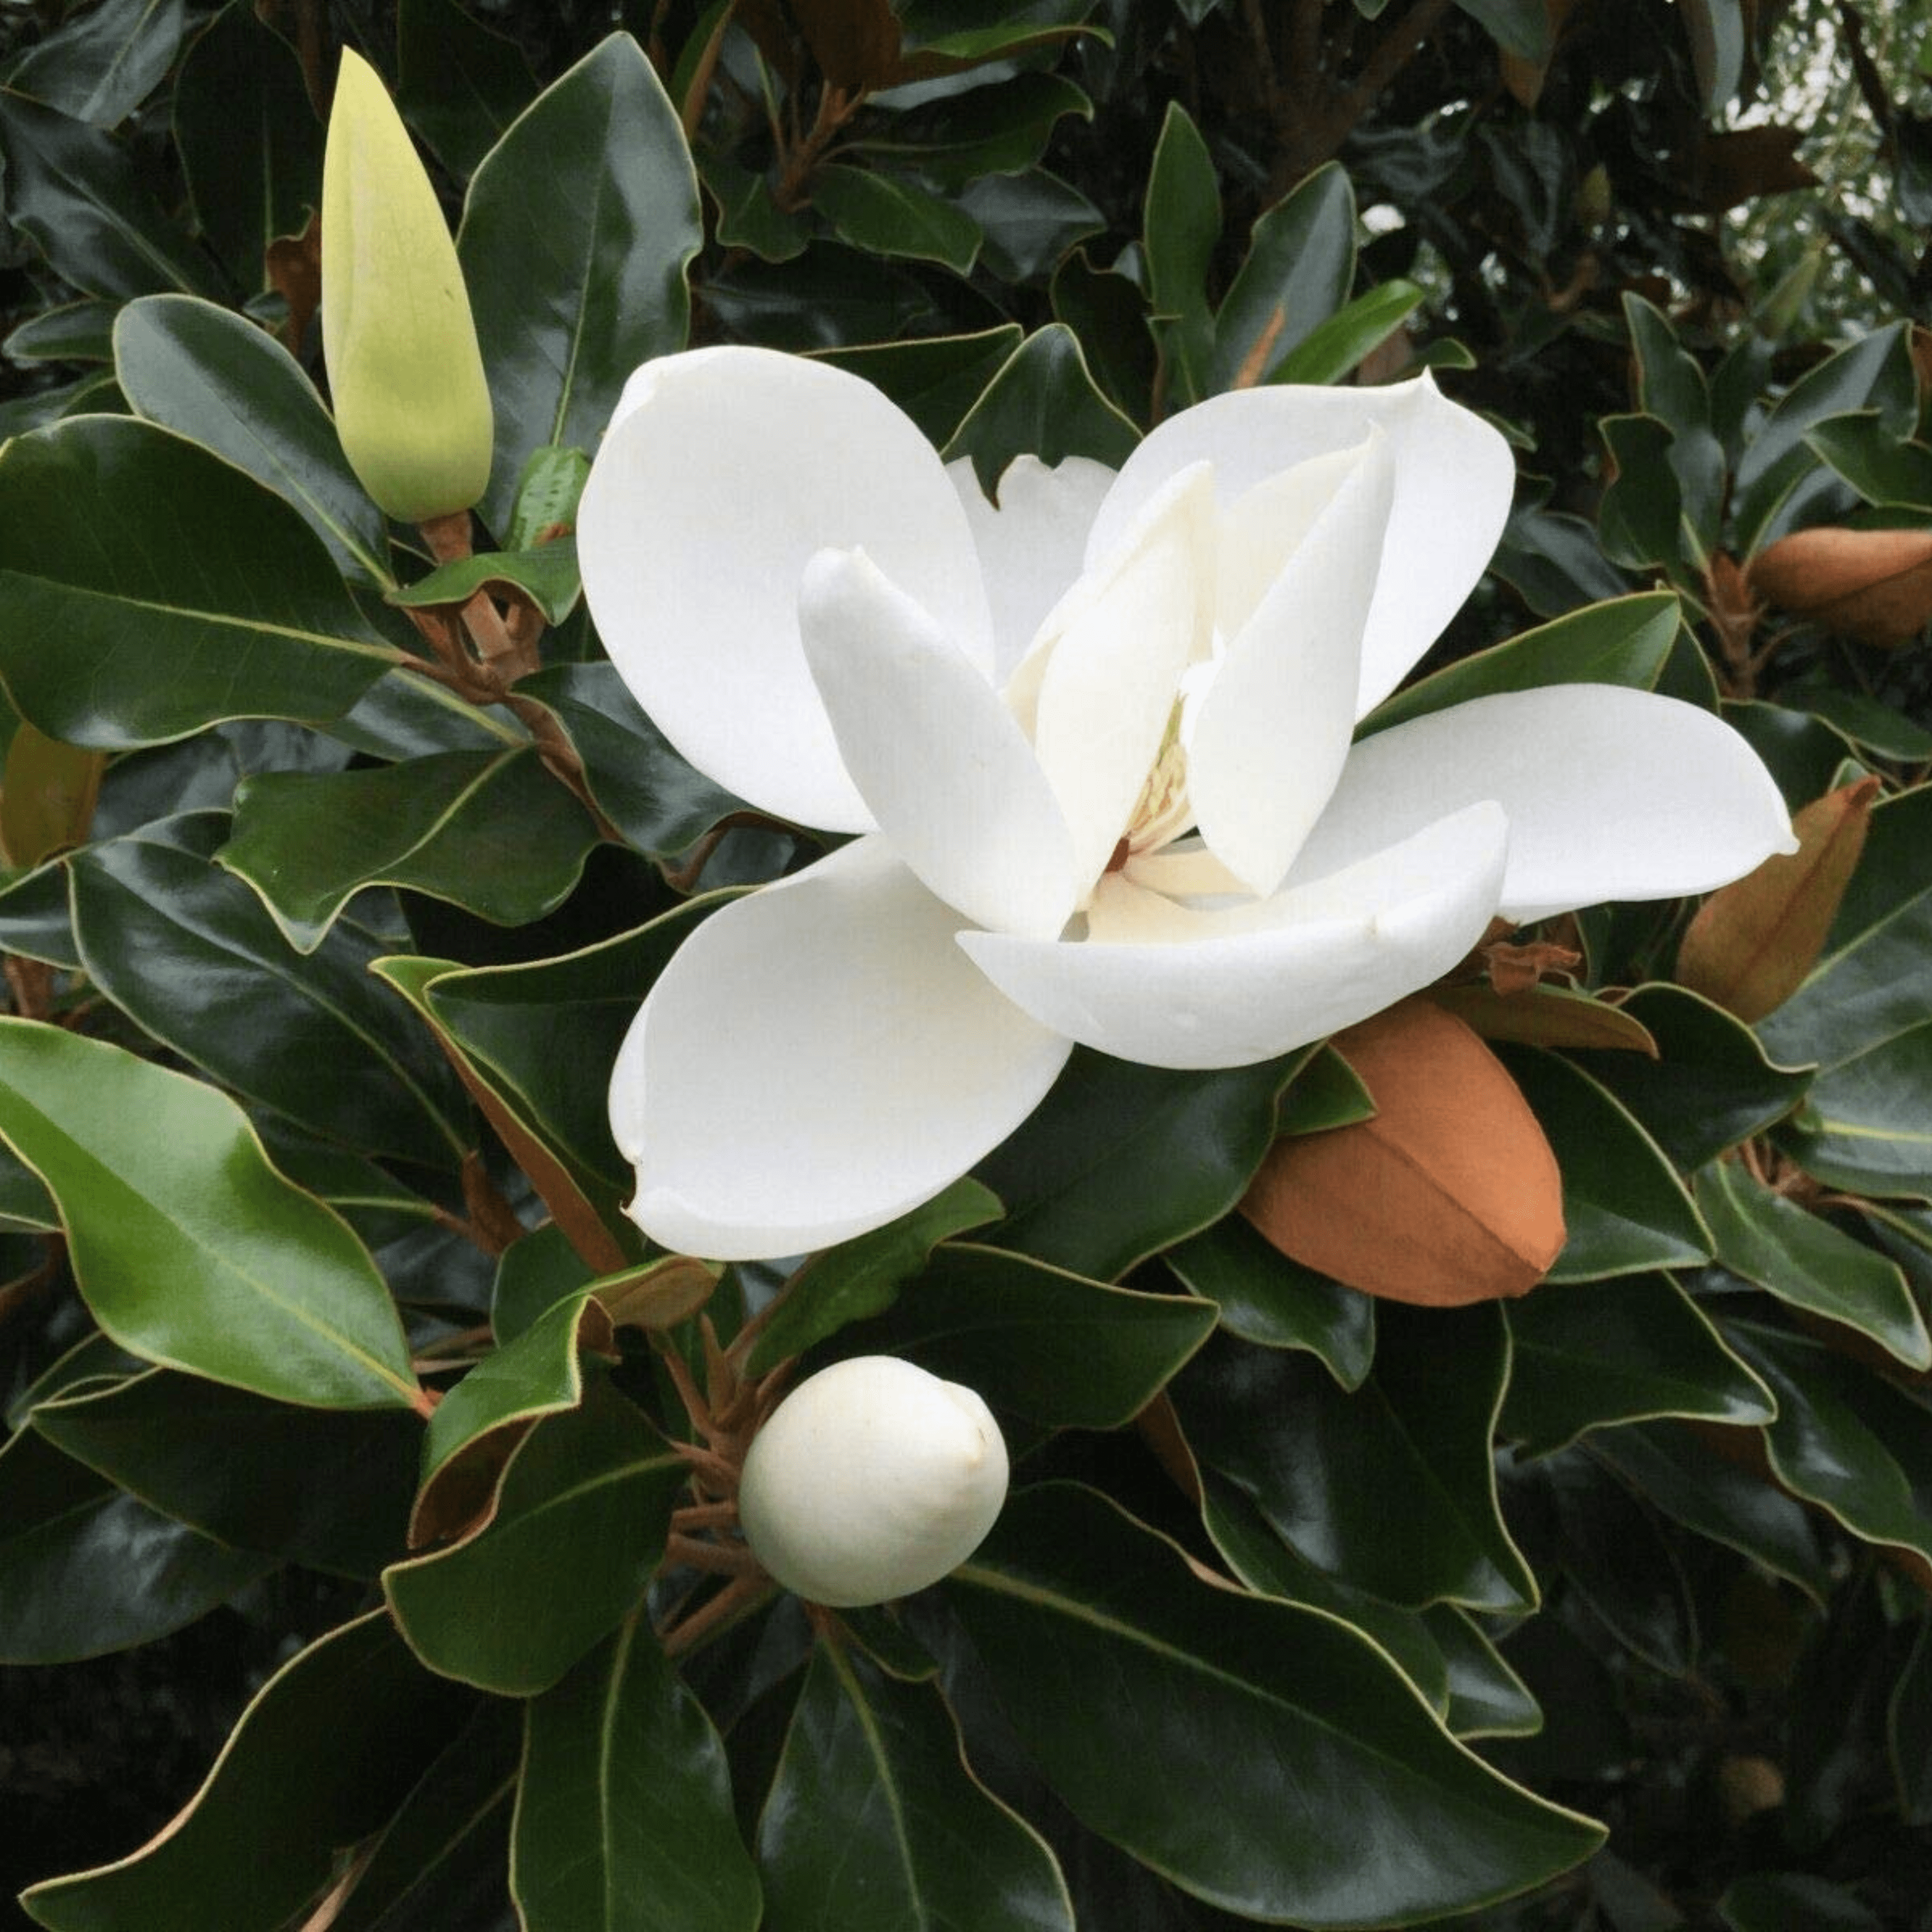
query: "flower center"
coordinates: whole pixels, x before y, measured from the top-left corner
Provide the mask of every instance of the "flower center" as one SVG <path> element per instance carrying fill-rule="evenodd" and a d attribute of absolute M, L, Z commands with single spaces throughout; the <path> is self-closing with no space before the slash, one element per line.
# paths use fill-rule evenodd
<path fill-rule="evenodd" d="M 1187 757 L 1182 734 L 1184 698 L 1176 697 L 1156 755 L 1129 818 L 1127 826 L 1108 870 L 1118 869 L 1130 856 L 1152 851 L 1167 844 L 1186 830 L 1192 818 L 1187 792 Z"/>

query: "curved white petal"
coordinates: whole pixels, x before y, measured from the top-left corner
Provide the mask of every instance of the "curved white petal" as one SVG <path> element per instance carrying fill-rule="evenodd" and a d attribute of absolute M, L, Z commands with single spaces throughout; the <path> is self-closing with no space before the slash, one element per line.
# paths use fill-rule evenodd
<path fill-rule="evenodd" d="M 638 1170 L 639 1190 L 628 1213 L 652 1239 L 675 1250 L 722 1261 L 793 1254 L 844 1239 L 888 1222 L 938 1192 L 1009 1134 L 1036 1106 L 1064 1064 L 1069 1045 L 1012 1006 L 977 973 L 952 942 L 959 921 L 874 838 L 850 844 L 804 872 L 722 908 L 685 941 L 650 992 L 620 1054 L 610 1098 L 613 1136 Z"/>
<path fill-rule="evenodd" d="M 1786 807 L 1764 766 L 1742 736 L 1718 718 L 1682 701 L 1624 688 L 1577 684 L 1484 697 L 1378 734 L 1354 747 L 1330 803 L 1291 872 L 1289 883 L 1320 875 L 1477 798 L 1498 800 L 1510 821 L 1510 854 L 1500 910 L 1519 921 L 1604 901 L 1663 898 L 1706 890 L 1746 873 L 1774 852 L 1794 850 Z"/>
<path fill-rule="evenodd" d="M 826 365 L 753 348 L 724 346 L 659 358 L 633 375 L 598 454 L 578 510 L 578 542 L 586 596 L 606 650 L 639 702 L 687 759 L 755 806 L 794 821 L 833 830 L 868 830 L 871 821 L 838 755 L 800 645 L 795 601 L 803 566 L 820 548 L 862 544 L 991 673 L 991 627 L 973 536 L 958 498 L 930 444 L 896 406 L 863 380 Z"/>
<path fill-rule="evenodd" d="M 1214 480 L 1204 466 L 1178 478 L 1131 535 L 1130 547 L 1074 587 L 1049 620 L 1036 657 L 1040 672 L 1033 729 L 1034 748 L 1071 832 L 1075 869 L 1084 884 L 1096 879 L 1109 860 L 1154 766 L 1174 713 L 1181 678 L 1205 632 L 1208 606 L 1204 581 Z"/>
<path fill-rule="evenodd" d="M 1364 638 L 1358 716 L 1391 692 L 1435 640 L 1480 578 L 1500 536 L 1514 492 L 1514 462 L 1504 437 L 1479 416 L 1442 397 L 1427 374 L 1411 382 L 1371 389 L 1282 385 L 1217 395 L 1156 427 L 1129 458 L 1096 519 L 1088 548 L 1090 560 L 1106 553 L 1144 502 L 1178 470 L 1204 458 L 1214 463 L 1223 501 L 1230 501 L 1288 466 L 1360 442 L 1372 424 L 1389 436 L 1396 478 L 1384 563 Z"/>
<path fill-rule="evenodd" d="M 1112 877 L 1104 881 L 1090 919 L 1096 929 L 1120 937 L 1058 945 L 978 932 L 962 933 L 958 942 L 1003 992 L 1046 1025 L 1090 1046 L 1131 1060 L 1184 1070 L 1233 1066 L 1271 1058 L 1368 1017 L 1450 970 L 1480 940 L 1497 903 L 1509 830 L 1501 809 L 1484 803 L 1460 812 L 1346 871 L 1254 904 L 1217 912 L 1194 912 Z"/>
<path fill-rule="evenodd" d="M 1271 895 L 1327 802 L 1347 758 L 1354 718 L 1363 634 L 1382 565 L 1394 481 L 1385 438 L 1372 429 L 1368 440 L 1338 473 L 1331 459 L 1321 458 L 1252 491 L 1222 525 L 1224 556 L 1241 550 L 1227 540 L 1247 536 L 1252 550 L 1272 549 L 1270 511 L 1276 500 L 1298 540 L 1230 643 L 1188 734 L 1188 794 L 1205 844 L 1253 893 Z M 1306 470 L 1328 500 L 1311 521 L 1306 516 Z"/>
<path fill-rule="evenodd" d="M 1056 938 L 1074 909 L 1078 886 L 1067 826 L 1047 779 L 1018 724 L 992 687 L 926 612 L 879 571 L 862 551 L 826 551 L 812 560 L 800 592 L 800 620 L 806 654 L 846 766 L 888 842 L 932 892 L 977 923 L 1038 938 Z"/>
<path fill-rule="evenodd" d="M 970 458 L 947 465 L 947 473 L 958 491 L 976 543 L 992 608 L 994 656 L 993 682 L 1002 688 L 1028 649 L 1043 620 L 1081 574 L 1088 531 L 1116 472 L 1089 459 L 1070 456 L 1052 468 L 1033 455 L 1016 458 L 998 480 L 997 506 L 982 494 Z"/>

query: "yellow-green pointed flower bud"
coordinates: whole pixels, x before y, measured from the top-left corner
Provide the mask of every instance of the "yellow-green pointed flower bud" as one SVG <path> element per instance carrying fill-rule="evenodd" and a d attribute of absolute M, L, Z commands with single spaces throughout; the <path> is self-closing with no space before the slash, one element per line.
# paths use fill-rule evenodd
<path fill-rule="evenodd" d="M 322 242 L 323 343 L 340 442 L 349 462 L 370 496 L 392 517 L 417 523 L 470 508 L 487 487 L 494 428 L 487 382 L 458 256 L 434 190 L 381 80 L 362 58 L 345 49 L 328 131 L 324 168 Z"/>

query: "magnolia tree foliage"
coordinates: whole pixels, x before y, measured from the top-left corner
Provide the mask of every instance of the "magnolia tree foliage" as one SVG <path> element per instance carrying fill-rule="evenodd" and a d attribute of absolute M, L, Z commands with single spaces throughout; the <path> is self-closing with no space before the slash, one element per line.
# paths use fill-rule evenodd
<path fill-rule="evenodd" d="M 0 22 L 10 396 L 0 404 L 1 1344 L 0 1660 L 26 1700 L 213 1630 L 241 1650 L 222 1747 L 110 1828 L 12 1847 L 32 1922 L 74 1932 L 1096 1928 L 1910 1925 L 1924 1905 L 1932 1810 L 1932 490 L 1916 271 L 1890 230 L 1835 221 L 1880 304 L 1857 328 L 1814 338 L 1802 282 L 1753 287 L 1713 218 L 1809 190 L 1795 128 L 1735 126 L 1784 10 L 1738 1 L 782 0 L 470 10 L 100 2 Z M 1846 7 L 1843 55 L 1906 180 L 1924 124 Z"/>

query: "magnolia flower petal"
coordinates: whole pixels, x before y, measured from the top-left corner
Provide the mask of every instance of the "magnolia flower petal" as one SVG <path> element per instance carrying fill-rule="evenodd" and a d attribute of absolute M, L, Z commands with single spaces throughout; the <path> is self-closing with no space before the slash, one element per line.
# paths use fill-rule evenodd
<path fill-rule="evenodd" d="M 932 892 L 977 923 L 1042 938 L 1057 938 L 1073 910 L 1078 891 L 1071 840 L 1055 797 L 1018 724 L 985 677 L 917 603 L 887 580 L 862 551 L 825 551 L 812 560 L 800 592 L 800 619 L 806 655 L 832 724 L 842 758 L 890 844 Z"/>
<path fill-rule="evenodd" d="M 1333 494 L 1312 524 L 1304 520 L 1298 496 L 1287 504 L 1301 538 L 1232 642 L 1198 710 L 1188 737 L 1188 792 L 1198 830 L 1208 848 L 1251 892 L 1264 897 L 1274 892 L 1328 799 L 1347 758 L 1354 718 L 1364 628 L 1375 595 L 1394 483 L 1385 437 L 1376 430 L 1344 472 L 1331 478 L 1330 458 L 1306 466 Z M 1249 495 L 1268 498 L 1294 484 L 1300 469 Z"/>
<path fill-rule="evenodd" d="M 596 459 L 579 508 L 577 541 L 586 595 L 606 650 L 638 700 L 686 758 L 754 805 L 786 819 L 832 830 L 866 830 L 871 818 L 842 762 L 800 644 L 796 600 L 803 567 L 819 549 L 862 544 L 989 674 L 992 626 L 972 534 L 958 496 L 929 442 L 895 405 L 863 380 L 821 363 L 734 346 L 660 358 L 634 374 Z"/>
<path fill-rule="evenodd" d="M 1144 502 L 1179 469 L 1204 458 L 1214 463 L 1223 501 L 1234 500 L 1286 467 L 1360 442 L 1372 424 L 1389 436 L 1396 481 L 1382 572 L 1364 640 L 1358 716 L 1391 692 L 1435 640 L 1480 578 L 1500 536 L 1514 494 L 1514 462 L 1504 437 L 1480 417 L 1443 398 L 1426 374 L 1412 382 L 1371 389 L 1295 386 L 1260 387 L 1223 394 L 1171 418 L 1154 430 L 1130 458 L 1096 517 L 1088 546 L 1090 560 L 1106 554 Z"/>
<path fill-rule="evenodd" d="M 958 491 L 978 550 L 992 614 L 994 683 L 1002 688 L 1027 651 L 1044 619 L 1082 573 L 1088 536 L 1097 509 L 1116 475 L 1112 468 L 1087 458 L 1070 457 L 1052 468 L 1031 454 L 1016 458 L 998 479 L 997 507 L 982 491 L 970 458 L 947 465 L 947 473 Z"/>
<path fill-rule="evenodd" d="M 1072 836 L 1075 868 L 1083 883 L 1097 878 L 1124 832 L 1173 718 L 1181 676 L 1192 656 L 1205 603 L 1202 579 L 1213 480 L 1205 468 L 1189 472 L 1162 494 L 1130 547 L 1063 599 L 1042 640 L 1032 738 L 1036 756 L 1058 800 Z"/>
<path fill-rule="evenodd" d="M 1069 1045 L 1012 1006 L 976 972 L 952 942 L 959 922 L 875 838 L 849 844 L 808 870 L 722 908 L 682 944 L 648 996 L 620 1053 L 610 1095 L 613 1137 L 639 1171 L 639 1192 L 628 1212 L 649 1236 L 670 1250 L 724 1261 L 788 1255 L 824 1246 L 880 1226 L 933 1196 L 1007 1136 L 1036 1106 L 1066 1061 Z"/>
<path fill-rule="evenodd" d="M 1703 891 L 1744 874 L 1774 853 L 1795 850 L 1786 808 L 1766 770 L 1742 737 L 1716 716 L 1682 701 L 1626 688 L 1576 684 L 1484 697 L 1383 731 L 1354 746 L 1329 806 L 1291 872 L 1288 884 L 1338 868 L 1478 797 L 1498 800 L 1510 821 L 1510 854 L 1500 910 L 1520 922 L 1603 901 L 1658 899 Z"/>
<path fill-rule="evenodd" d="M 1112 877 L 1102 882 L 1090 919 L 1095 928 L 1115 938 L 1056 945 L 995 934 L 962 932 L 958 942 L 999 988 L 1044 1024 L 1081 1042 L 1128 1060 L 1178 1069 L 1225 1068 L 1270 1058 L 1366 1018 L 1448 971 L 1480 940 L 1497 903 L 1509 832 L 1502 812 L 1491 803 L 1462 811 L 1334 875 L 1250 906 L 1214 912 L 1196 912 Z"/>

